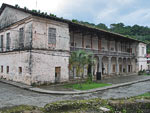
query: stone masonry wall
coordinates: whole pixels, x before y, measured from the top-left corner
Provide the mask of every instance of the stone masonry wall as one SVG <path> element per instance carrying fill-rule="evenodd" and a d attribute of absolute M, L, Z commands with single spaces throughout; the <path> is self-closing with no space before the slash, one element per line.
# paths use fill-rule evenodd
<path fill-rule="evenodd" d="M 31 15 L 24 12 L 18 10 L 8 7 L 6 7 L 0 16 L 0 28 L 6 27 L 7 26 L 13 23 L 28 17 L 29 16 Z"/>
<path fill-rule="evenodd" d="M 8 79 L 6 80 L 11 80 L 24 83 L 29 84 L 30 84 L 31 77 L 29 68 L 30 54 L 29 52 L 25 51 L 19 52 L 19 51 L 17 52 L 13 52 L 1 53 L 0 58 L 0 77 L 3 78 Z M 19 67 L 23 68 L 22 69 L 22 73 L 19 73 Z M 7 66 L 9 66 L 9 72 L 7 72 Z M 3 66 L 3 70 L 2 72 L 2 68 Z"/>
<path fill-rule="evenodd" d="M 69 51 L 70 49 L 70 40 L 69 31 L 68 24 L 55 21 L 46 19 L 38 18 L 39 17 L 34 17 L 33 24 L 33 41 L 32 39 L 33 46 L 31 47 L 38 49 L 47 49 L 52 50 L 50 49 L 59 50 L 65 50 Z M 48 29 L 51 28 L 56 28 L 56 46 L 52 48 L 49 48 L 48 43 Z"/>
<path fill-rule="evenodd" d="M 22 22 L 8 28 L 0 31 L 0 36 L 3 35 L 3 51 L 6 51 L 7 37 L 7 33 L 10 33 L 10 51 L 17 49 L 19 49 L 19 30 L 20 28 L 24 28 L 24 39 L 22 40 L 24 40 L 23 44 L 24 42 L 24 47 L 27 48 L 29 48 L 31 44 L 30 41 L 31 43 L 31 36 L 32 24 L 32 20 L 30 19 L 27 20 Z M 1 47 L 0 50 L 1 52 Z"/>
<path fill-rule="evenodd" d="M 33 50 L 32 53 L 32 72 L 33 82 L 40 82 L 41 84 L 45 82 L 52 83 L 56 82 L 55 81 L 55 67 L 60 67 L 61 69 L 60 82 L 64 82 L 69 80 L 69 71 L 68 67 L 69 63 L 69 53 L 65 52 L 48 51 L 40 50 Z"/>

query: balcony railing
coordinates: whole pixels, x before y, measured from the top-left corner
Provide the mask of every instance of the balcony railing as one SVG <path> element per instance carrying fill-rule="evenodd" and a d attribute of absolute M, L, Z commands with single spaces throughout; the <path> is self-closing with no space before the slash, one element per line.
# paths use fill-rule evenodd
<path fill-rule="evenodd" d="M 135 54 L 133 53 L 123 52 L 117 51 L 119 52 L 115 51 L 110 51 L 100 50 L 102 51 L 98 50 L 89 48 L 80 48 L 74 47 L 70 47 L 70 51 L 72 52 L 73 51 L 83 50 L 87 52 L 90 52 L 94 54 L 104 55 L 111 56 L 116 56 L 129 57 L 135 57 Z"/>

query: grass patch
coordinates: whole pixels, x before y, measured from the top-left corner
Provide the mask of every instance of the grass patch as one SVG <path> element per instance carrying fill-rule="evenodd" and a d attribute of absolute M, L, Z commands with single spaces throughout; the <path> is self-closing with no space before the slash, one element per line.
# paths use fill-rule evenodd
<path fill-rule="evenodd" d="M 141 95 L 138 96 L 145 97 L 150 97 L 150 93 L 148 92 L 149 93 L 145 93 Z"/>
<path fill-rule="evenodd" d="M 68 88 L 70 88 L 80 90 L 86 90 L 98 88 L 107 86 L 111 86 L 111 84 L 99 83 L 91 82 L 93 83 L 81 83 L 81 85 L 79 84 L 66 85 L 63 87 Z"/>
<path fill-rule="evenodd" d="M 144 74 L 144 76 L 150 76 L 150 74 Z"/>

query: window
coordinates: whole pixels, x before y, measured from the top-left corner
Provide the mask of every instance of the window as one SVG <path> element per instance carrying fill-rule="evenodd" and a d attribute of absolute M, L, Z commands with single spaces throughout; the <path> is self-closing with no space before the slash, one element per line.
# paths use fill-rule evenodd
<path fill-rule="evenodd" d="M 19 74 L 22 74 L 22 67 L 19 67 Z"/>
<path fill-rule="evenodd" d="M 71 42 L 71 46 L 74 47 L 76 47 L 76 43 L 75 42 Z"/>
<path fill-rule="evenodd" d="M 9 66 L 7 66 L 7 71 L 6 69 L 8 75 L 9 71 Z"/>
<path fill-rule="evenodd" d="M 7 33 L 7 37 L 6 48 L 7 51 L 10 50 L 10 33 Z"/>
<path fill-rule="evenodd" d="M 19 31 L 19 47 L 20 49 L 24 48 L 24 28 L 20 28 Z"/>
<path fill-rule="evenodd" d="M 48 33 L 48 44 L 52 45 L 56 45 L 56 29 L 54 28 L 49 28 Z"/>
<path fill-rule="evenodd" d="M 90 45 L 86 45 L 86 48 L 91 48 Z"/>
<path fill-rule="evenodd" d="M 0 50 L 2 53 L 3 49 L 3 35 L 1 35 L 0 40 Z"/>
<path fill-rule="evenodd" d="M 144 53 L 144 47 L 142 47 L 142 56 Z"/>
<path fill-rule="evenodd" d="M 1 66 L 1 73 L 3 73 L 3 66 Z"/>

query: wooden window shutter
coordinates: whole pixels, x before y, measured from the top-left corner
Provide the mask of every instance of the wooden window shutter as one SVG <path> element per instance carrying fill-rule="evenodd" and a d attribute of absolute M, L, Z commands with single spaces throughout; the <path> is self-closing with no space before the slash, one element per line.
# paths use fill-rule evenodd
<path fill-rule="evenodd" d="M 48 33 L 48 44 L 52 44 L 55 45 L 56 43 L 56 29 L 54 28 L 49 28 Z"/>

